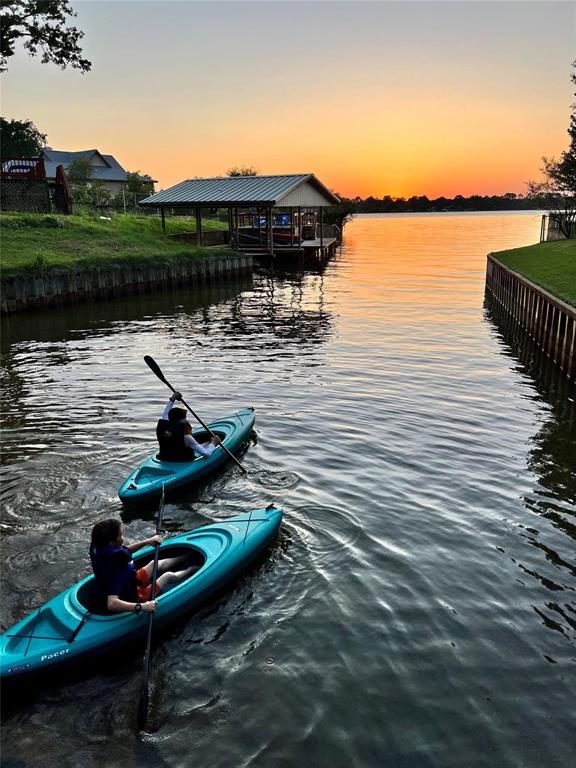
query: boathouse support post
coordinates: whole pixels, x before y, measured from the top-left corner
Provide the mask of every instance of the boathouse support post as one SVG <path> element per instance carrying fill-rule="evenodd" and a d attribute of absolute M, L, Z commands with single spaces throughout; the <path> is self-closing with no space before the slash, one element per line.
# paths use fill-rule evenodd
<path fill-rule="evenodd" d="M 294 243 L 294 208 L 290 206 L 290 230 L 291 234 L 290 241 L 290 246 L 293 247 Z"/>
<path fill-rule="evenodd" d="M 161 217 L 161 223 L 163 234 L 166 235 L 165 213 L 164 207 L 162 206 L 160 207 Z"/>
<path fill-rule="evenodd" d="M 324 224 L 323 211 L 323 207 L 321 207 L 320 210 L 320 245 L 322 249 L 323 247 L 323 230 Z"/>
<path fill-rule="evenodd" d="M 273 231 L 273 225 L 272 206 L 269 206 L 267 210 L 268 214 L 267 220 L 268 228 L 268 236 L 269 250 L 272 257 L 274 254 Z"/>
<path fill-rule="evenodd" d="M 300 247 L 302 243 L 302 221 L 301 212 L 301 208 L 299 205 L 298 210 L 298 246 Z"/>
<path fill-rule="evenodd" d="M 195 208 L 196 225 L 197 241 L 197 245 L 201 246 L 203 245 L 202 226 L 202 222 L 201 211 L 200 207 Z"/>

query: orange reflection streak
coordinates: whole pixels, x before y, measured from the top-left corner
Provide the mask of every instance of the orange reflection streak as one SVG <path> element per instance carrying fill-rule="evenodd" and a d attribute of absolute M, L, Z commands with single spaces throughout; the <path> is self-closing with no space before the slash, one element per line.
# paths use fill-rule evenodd
<path fill-rule="evenodd" d="M 368 316 L 381 317 L 382 304 L 397 306 L 404 325 L 410 322 L 410 312 L 406 310 L 406 304 L 414 304 L 414 322 L 421 323 L 421 313 L 424 300 L 432 322 L 443 321 L 460 325 L 477 321 L 477 314 L 481 311 L 485 280 L 486 255 L 491 251 L 524 245 L 537 241 L 539 233 L 540 213 L 500 214 L 465 214 L 382 214 L 357 216 L 345 229 L 344 248 L 362 254 L 362 258 L 347 259 L 346 290 L 349 300 L 341 303 L 339 311 L 343 315 L 361 320 Z M 468 289 L 458 293 L 454 291 L 455 280 Z"/>

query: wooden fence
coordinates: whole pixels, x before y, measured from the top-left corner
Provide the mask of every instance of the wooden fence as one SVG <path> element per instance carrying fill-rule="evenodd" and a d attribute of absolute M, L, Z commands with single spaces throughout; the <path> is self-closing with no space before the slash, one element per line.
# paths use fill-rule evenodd
<path fill-rule="evenodd" d="M 217 284 L 231 278 L 253 273 L 253 258 L 246 255 L 221 254 L 200 258 L 191 258 L 175 262 L 142 264 L 133 266 L 114 265 L 76 270 L 54 270 L 38 276 L 4 277 L 0 283 L 1 305 L 1 314 L 9 314 L 65 304 L 87 302 L 116 296 L 191 285 Z"/>
<path fill-rule="evenodd" d="M 504 265 L 493 256 L 489 255 L 487 264 L 486 287 L 498 302 L 528 334 L 536 345 L 547 355 L 556 362 L 569 379 L 576 380 L 576 309 L 567 304 Z"/>

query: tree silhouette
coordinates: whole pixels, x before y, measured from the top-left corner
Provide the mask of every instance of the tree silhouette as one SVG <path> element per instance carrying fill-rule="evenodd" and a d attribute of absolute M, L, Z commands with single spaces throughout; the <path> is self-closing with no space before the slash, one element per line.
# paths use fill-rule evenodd
<path fill-rule="evenodd" d="M 528 181 L 528 193 L 531 198 L 538 202 L 540 206 L 549 212 L 551 219 L 554 219 L 563 235 L 570 238 L 576 218 L 576 101 L 572 106 L 572 110 L 568 132 L 570 139 L 569 148 L 561 154 L 560 159 L 542 157 L 543 164 L 541 171 L 544 177 L 542 181 Z M 576 60 L 572 65 L 574 70 L 571 75 L 572 82 L 576 85 Z"/>
<path fill-rule="evenodd" d="M 14 119 L 10 120 L 0 117 L 0 156 L 3 158 L 30 158 L 37 157 L 46 143 L 46 136 L 39 131 L 31 120 L 18 121 Z"/>
<path fill-rule="evenodd" d="M 31 56 L 40 55 L 42 63 L 52 62 L 63 69 L 70 66 L 84 72 L 91 70 L 91 62 L 83 57 L 79 42 L 84 33 L 74 26 L 66 26 L 67 17 L 73 17 L 77 15 L 67 0 L 17 0 L 8 4 L 2 3 L 0 14 L 0 72 L 7 69 L 8 59 L 14 55 L 16 43 L 20 40 Z"/>
<path fill-rule="evenodd" d="M 235 166 L 230 168 L 226 171 L 226 175 L 230 177 L 251 176 L 256 176 L 258 172 L 257 169 L 251 166 Z"/>

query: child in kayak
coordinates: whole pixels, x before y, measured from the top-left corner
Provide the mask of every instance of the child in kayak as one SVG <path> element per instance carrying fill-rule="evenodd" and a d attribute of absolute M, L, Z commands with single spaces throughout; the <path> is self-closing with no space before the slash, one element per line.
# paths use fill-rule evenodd
<path fill-rule="evenodd" d="M 121 521 L 114 519 L 108 519 L 96 523 L 92 530 L 90 556 L 95 578 L 97 607 L 101 610 L 110 612 L 133 611 L 155 612 L 156 602 L 151 594 L 151 581 L 153 566 L 153 559 L 144 567 L 137 569 L 132 561 L 132 553 L 146 546 L 153 546 L 161 541 L 161 537 L 157 535 L 124 547 L 124 537 Z M 182 564 L 182 558 L 166 558 L 158 562 L 158 577 L 156 583 L 156 596 L 171 582 L 184 579 L 194 571 L 194 567 L 173 571 L 172 569 Z"/>
<path fill-rule="evenodd" d="M 209 443 L 199 443 L 192 437 L 192 427 L 186 419 L 187 412 L 184 408 L 175 407 L 174 403 L 182 397 L 180 392 L 175 392 L 170 398 L 164 410 L 162 417 L 158 422 L 156 431 L 160 449 L 159 458 L 164 461 L 192 461 L 198 453 L 202 456 L 210 456 L 219 444 L 221 439 L 216 436 L 212 437 Z"/>

